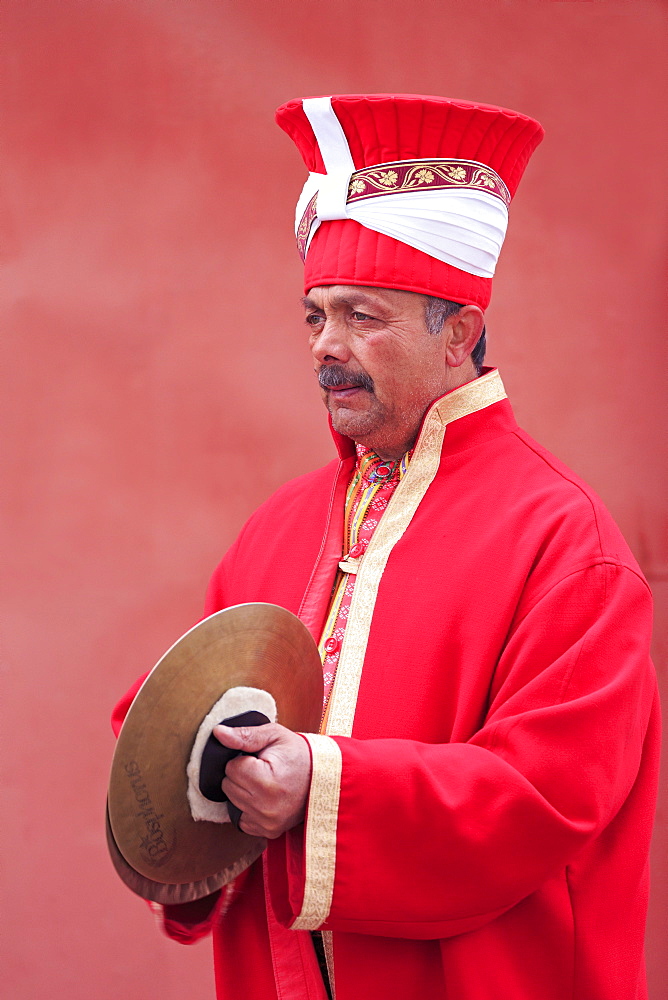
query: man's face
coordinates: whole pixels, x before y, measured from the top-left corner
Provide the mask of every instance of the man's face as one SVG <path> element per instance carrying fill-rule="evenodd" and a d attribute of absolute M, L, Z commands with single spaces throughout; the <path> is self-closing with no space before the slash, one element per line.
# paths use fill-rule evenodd
<path fill-rule="evenodd" d="M 325 286 L 313 288 L 304 300 L 312 353 L 324 400 L 336 430 L 373 449 L 384 459 L 398 459 L 412 445 L 425 411 L 431 402 L 451 388 L 446 360 L 447 334 L 433 335 L 427 331 L 425 323 L 425 296 L 410 292 L 354 286 Z"/>

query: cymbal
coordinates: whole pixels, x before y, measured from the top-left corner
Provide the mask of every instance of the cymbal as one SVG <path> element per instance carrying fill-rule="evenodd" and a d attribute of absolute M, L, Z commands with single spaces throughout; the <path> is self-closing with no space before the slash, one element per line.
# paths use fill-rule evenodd
<path fill-rule="evenodd" d="M 317 732 L 320 724 L 323 685 L 321 661 L 313 638 L 298 617 L 275 605 L 256 603 L 235 606 L 214 614 L 190 630 L 169 649 L 148 676 L 134 700 L 120 732 L 112 764 L 108 798 L 108 838 L 112 860 L 120 877 L 138 894 L 162 903 L 180 894 L 195 900 L 231 880 L 262 852 L 266 843 L 235 828 L 232 824 L 193 820 L 188 802 L 186 770 L 199 725 L 223 694 L 237 685 L 269 691 L 276 703 L 279 723 L 294 731 Z"/>
<path fill-rule="evenodd" d="M 115 841 L 109 818 L 109 809 L 107 803 L 106 814 L 106 831 L 107 845 L 114 869 L 124 883 L 137 895 L 145 899 L 165 905 L 171 905 L 191 902 L 211 894 L 236 877 L 258 858 L 266 846 L 266 842 L 261 838 L 249 838 L 254 841 L 248 853 L 240 857 L 236 863 L 207 878 L 194 882 L 176 883 L 172 884 L 155 881 L 137 872 L 124 858 Z"/>

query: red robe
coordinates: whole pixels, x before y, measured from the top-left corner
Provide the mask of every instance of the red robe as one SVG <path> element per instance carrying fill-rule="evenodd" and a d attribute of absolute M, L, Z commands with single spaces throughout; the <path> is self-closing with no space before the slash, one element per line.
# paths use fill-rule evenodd
<path fill-rule="evenodd" d="M 648 889 L 648 855 L 657 781 L 659 718 L 656 684 L 648 653 L 651 624 L 650 591 L 612 519 L 592 491 L 517 427 L 495 372 L 438 400 L 426 416 L 410 467 L 363 558 L 369 563 L 358 606 L 353 604 L 329 716 L 329 735 L 311 738 L 314 771 L 306 823 L 270 844 L 265 856 L 225 892 L 213 917 L 188 925 L 186 911 L 168 907 L 166 929 L 184 941 L 213 926 L 218 996 L 295 1000 L 323 997 L 308 929 L 323 929 L 338 1000 L 414 1000 L 435 997 L 469 1000 L 630 1000 L 645 997 L 643 938 Z M 205 612 L 248 601 L 271 601 L 299 614 L 319 639 L 341 550 L 342 498 L 355 461 L 352 444 L 337 437 L 341 460 L 285 485 L 252 516 L 212 577 Z"/>

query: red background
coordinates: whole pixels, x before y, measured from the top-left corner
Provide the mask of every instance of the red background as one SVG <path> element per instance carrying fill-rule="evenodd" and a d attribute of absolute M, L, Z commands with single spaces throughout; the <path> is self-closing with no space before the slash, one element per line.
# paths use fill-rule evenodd
<path fill-rule="evenodd" d="M 305 174 L 291 142 L 273 125 L 273 108 L 289 98 L 347 91 L 424 92 L 505 105 L 538 117 L 548 132 L 519 189 L 488 315 L 490 362 L 499 365 L 521 424 L 597 488 L 617 518 L 658 596 L 657 665 L 666 692 L 666 600 L 665 240 L 666 6 L 660 2 L 595 2 L 406 0 L 253 0 L 5 0 L 2 9 L 2 267 L 4 512 L 2 574 L 5 623 L 2 667 L 3 991 L 12 1000 L 212 997 L 209 945 L 182 949 L 157 935 L 148 912 L 118 881 L 105 854 L 102 817 L 112 742 L 107 719 L 112 702 L 200 614 L 207 576 L 249 512 L 281 482 L 328 460 L 333 452 L 309 364 L 300 309 L 300 266 L 292 237 L 293 209 Z M 653 1000 L 667 997 L 668 823 L 664 798 L 657 825 L 648 961 Z"/>

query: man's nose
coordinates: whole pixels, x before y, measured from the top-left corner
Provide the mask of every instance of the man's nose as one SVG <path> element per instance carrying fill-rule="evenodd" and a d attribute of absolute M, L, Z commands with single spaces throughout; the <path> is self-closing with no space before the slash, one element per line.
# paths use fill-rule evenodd
<path fill-rule="evenodd" d="M 328 317 L 312 342 L 312 353 L 315 360 L 320 364 L 326 364 L 336 362 L 344 364 L 350 360 L 351 354 L 345 323 L 341 322 L 335 317 Z"/>

